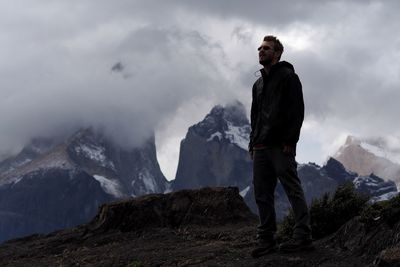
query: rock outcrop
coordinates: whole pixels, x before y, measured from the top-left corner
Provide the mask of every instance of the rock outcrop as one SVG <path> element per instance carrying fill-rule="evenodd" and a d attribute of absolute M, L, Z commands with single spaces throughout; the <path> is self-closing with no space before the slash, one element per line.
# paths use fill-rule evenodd
<path fill-rule="evenodd" d="M 323 243 L 327 246 L 344 251 L 349 251 L 351 254 L 360 256 L 371 262 L 373 261 L 375 266 L 400 266 L 400 213 L 399 196 L 390 201 L 391 204 L 385 203 L 386 208 L 383 208 L 383 212 L 375 213 L 370 212 L 369 217 L 363 214 L 354 218 L 341 227 L 337 232 L 324 240 Z"/>
<path fill-rule="evenodd" d="M 243 222 L 253 222 L 257 220 L 256 217 L 245 204 L 240 196 L 237 188 L 233 187 L 226 188 L 204 188 L 197 190 L 181 190 L 173 193 L 165 194 L 152 194 L 109 204 L 105 204 L 100 207 L 99 212 L 92 222 L 86 226 L 90 232 L 96 231 L 105 232 L 110 230 L 129 231 L 140 230 L 144 228 L 159 227 L 170 227 L 175 228 L 192 225 L 212 226 Z"/>

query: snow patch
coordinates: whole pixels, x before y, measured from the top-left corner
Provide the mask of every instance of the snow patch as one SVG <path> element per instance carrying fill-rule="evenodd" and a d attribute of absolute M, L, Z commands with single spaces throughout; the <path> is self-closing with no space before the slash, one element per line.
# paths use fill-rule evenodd
<path fill-rule="evenodd" d="M 105 192 L 119 198 L 123 197 L 125 195 L 120 191 L 121 187 L 118 181 L 109 179 L 103 176 L 99 175 L 93 175 L 94 179 L 98 181 Z"/>
<path fill-rule="evenodd" d="M 37 170 L 43 170 L 52 169 L 56 168 L 65 170 L 73 168 L 73 165 L 69 161 L 64 151 L 59 150 L 52 153 L 44 156 L 38 159 L 22 165 L 18 168 L 13 169 L 9 170 L 5 173 L 3 173 L 4 177 L 5 178 L 0 181 L 0 185 L 10 183 L 14 183 L 14 181 L 19 182 L 20 179 L 17 177 L 21 177 L 27 174 L 33 172 Z"/>
<path fill-rule="evenodd" d="M 246 196 L 250 189 L 250 186 L 248 186 L 240 192 L 240 195 L 244 198 Z"/>
<path fill-rule="evenodd" d="M 387 187 L 382 187 L 377 190 L 376 189 L 376 193 L 378 193 L 390 190 L 391 191 L 395 190 L 396 188 L 396 190 L 398 189 L 394 186 L 385 186 Z"/>
<path fill-rule="evenodd" d="M 82 144 L 76 147 L 75 146 L 75 151 L 79 154 L 83 154 L 85 157 L 97 162 L 101 166 L 115 170 L 115 166 L 114 166 L 113 162 L 109 161 L 106 156 L 105 153 L 105 148 L 100 146 Z"/>
<path fill-rule="evenodd" d="M 223 139 L 222 138 L 222 134 L 219 132 L 215 132 L 217 133 L 213 133 L 207 140 L 207 142 L 213 141 L 214 139 L 214 137 L 218 137 L 219 140 Z"/>
<path fill-rule="evenodd" d="M 22 180 L 22 176 L 16 176 L 18 177 L 14 177 L 9 180 L 8 183 L 12 183 L 14 185 L 21 181 Z"/>
<path fill-rule="evenodd" d="M 226 138 L 230 140 L 231 142 L 232 143 L 247 151 L 248 149 L 249 140 L 250 136 L 250 127 L 249 125 L 238 127 L 240 126 L 234 126 L 231 122 L 227 122 L 228 128 L 226 132 L 225 133 Z"/>
<path fill-rule="evenodd" d="M 368 182 L 364 184 L 371 187 L 378 187 L 378 184 L 376 183 L 371 182 Z"/>
<path fill-rule="evenodd" d="M 382 181 L 378 181 L 368 176 L 358 176 L 353 180 L 353 184 L 354 184 L 356 188 L 358 188 L 362 185 L 365 185 L 371 187 L 378 187 L 380 183 L 384 182 Z"/>
<path fill-rule="evenodd" d="M 146 191 L 146 193 L 155 193 L 157 188 L 154 177 L 150 174 L 148 170 L 144 170 L 138 174 L 138 179 L 142 181 L 145 187 Z M 132 185 L 133 187 L 134 182 L 133 180 Z"/>
<path fill-rule="evenodd" d="M 164 188 L 166 188 L 164 192 L 163 191 L 164 194 L 172 192 L 171 184 L 170 183 L 166 183 L 166 187 Z"/>
<path fill-rule="evenodd" d="M 25 159 L 21 161 L 17 161 L 16 163 L 16 167 L 18 167 L 26 164 L 27 163 L 31 162 L 33 160 L 29 158 L 25 158 Z"/>
<path fill-rule="evenodd" d="M 373 203 L 381 201 L 389 200 L 394 197 L 398 195 L 400 193 L 396 192 L 388 192 L 388 193 L 378 196 L 371 198 L 370 202 Z"/>

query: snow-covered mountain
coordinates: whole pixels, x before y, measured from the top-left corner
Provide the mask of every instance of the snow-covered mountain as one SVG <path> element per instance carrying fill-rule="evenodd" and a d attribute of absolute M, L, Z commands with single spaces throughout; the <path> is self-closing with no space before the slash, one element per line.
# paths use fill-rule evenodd
<path fill-rule="evenodd" d="M 328 176 L 335 180 L 340 184 L 351 181 L 354 184 L 356 191 L 370 196 L 370 202 L 380 201 L 389 199 L 398 194 L 398 190 L 394 181 L 390 180 L 385 181 L 385 180 L 373 174 L 367 175 L 360 175 L 354 172 L 346 170 L 344 166 L 340 162 L 333 158 L 330 158 L 326 164 L 322 168 L 323 172 Z"/>
<path fill-rule="evenodd" d="M 124 148 L 117 145 L 101 133 L 90 128 L 80 130 L 70 137 L 59 142 L 49 139 L 36 138 L 17 155 L 0 162 L 0 222 L 0 240 L 35 232 L 45 232 L 67 227 L 88 221 L 96 212 L 99 204 L 116 199 L 147 194 L 164 192 L 169 189 L 169 183 L 165 178 L 161 171 L 157 161 L 154 137 L 149 138 L 141 147 L 131 148 Z M 58 212 L 49 207 L 48 203 L 57 204 Z M 16 218 L 22 218 L 19 224 L 14 223 Z"/>
<path fill-rule="evenodd" d="M 173 190 L 185 188 L 197 188 L 207 186 L 238 186 L 241 195 L 253 212 L 258 213 L 254 197 L 252 181 L 252 162 L 247 152 L 250 132 L 250 125 L 243 105 L 239 101 L 224 107 L 216 105 L 202 121 L 190 127 L 185 138 L 181 143 L 179 162 L 176 177 L 172 185 Z M 311 203 L 312 199 L 320 197 L 327 192 L 333 192 L 339 184 L 346 182 L 353 182 L 359 192 L 371 194 L 374 202 L 398 194 L 393 182 L 386 182 L 380 178 L 373 175 L 366 175 L 360 176 L 356 173 L 349 171 L 337 160 L 330 158 L 323 167 L 313 163 L 303 164 L 298 164 L 298 173 L 303 186 L 307 202 Z M 275 203 L 278 220 L 284 217 L 290 205 L 282 187 L 278 182 L 275 197 Z"/>
<path fill-rule="evenodd" d="M 373 174 L 367 176 L 359 176 L 354 179 L 353 182 L 357 190 L 361 192 L 365 193 L 371 196 L 370 202 L 374 202 L 387 200 L 393 197 L 398 194 L 396 184 L 392 181 L 387 181 Z"/>
<path fill-rule="evenodd" d="M 224 107 L 218 105 L 213 108 L 209 114 L 200 122 L 190 127 L 185 138 L 181 142 L 179 161 L 175 180 L 172 185 L 173 190 L 185 188 L 197 188 L 205 186 L 238 186 L 239 190 L 243 190 L 248 186 L 252 179 L 251 170 L 251 160 L 248 154 L 247 149 L 250 131 L 250 127 L 243 104 L 236 102 Z"/>
<path fill-rule="evenodd" d="M 37 138 L 16 156 L 6 160 L 0 163 L 0 185 L 19 181 L 24 175 L 38 170 L 55 169 L 79 169 L 86 172 L 99 182 L 105 192 L 117 197 L 136 196 L 151 193 L 164 192 L 168 186 L 168 182 L 162 174 L 157 161 L 154 141 L 154 137 L 150 138 L 147 142 L 140 147 L 131 149 L 122 148 L 116 145 L 109 139 L 100 133 L 94 132 L 91 128 L 78 131 L 71 137 L 58 144 L 55 144 L 47 139 L 43 141 Z M 39 149 L 37 144 L 46 144 Z"/>
<path fill-rule="evenodd" d="M 23 148 L 21 152 L 16 155 L 6 159 L 0 162 L 0 175 L 3 175 L 12 171 L 28 163 L 37 157 L 47 152 L 54 147 L 57 143 L 56 139 L 50 138 L 34 138 L 28 145 Z"/>
<path fill-rule="evenodd" d="M 352 136 L 348 136 L 345 143 L 337 152 L 334 157 L 344 165 L 346 169 L 356 172 L 361 175 L 368 175 L 372 173 L 385 179 L 393 180 L 399 187 L 400 183 L 400 152 L 392 148 L 384 138 L 375 138 L 363 139 Z"/>
<path fill-rule="evenodd" d="M 69 144 L 66 150 L 70 159 L 81 168 L 98 180 L 106 192 L 115 192 L 114 197 L 137 196 L 152 193 L 158 193 L 163 192 L 168 189 L 169 184 L 162 173 L 157 160 L 154 136 L 150 138 L 140 147 L 130 149 L 121 147 L 116 144 L 102 134 L 93 132 L 90 128 L 76 133 L 68 142 Z"/>

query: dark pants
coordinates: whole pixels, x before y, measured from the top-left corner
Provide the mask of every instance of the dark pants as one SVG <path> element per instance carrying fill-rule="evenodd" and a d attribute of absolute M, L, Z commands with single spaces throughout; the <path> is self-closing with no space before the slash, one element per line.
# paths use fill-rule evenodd
<path fill-rule="evenodd" d="M 298 239 L 302 239 L 311 238 L 311 231 L 309 219 L 309 212 L 304 195 L 300 180 L 297 174 L 297 164 L 294 155 L 283 153 L 281 146 L 254 151 L 253 164 L 253 179 L 255 198 L 259 212 L 260 224 L 258 227 L 258 238 L 265 239 L 274 238 L 277 229 L 276 224 L 276 219 L 274 203 L 274 194 L 277 183 L 277 179 L 279 179 L 287 195 L 292 207 L 295 217 L 295 222 L 293 238 Z"/>

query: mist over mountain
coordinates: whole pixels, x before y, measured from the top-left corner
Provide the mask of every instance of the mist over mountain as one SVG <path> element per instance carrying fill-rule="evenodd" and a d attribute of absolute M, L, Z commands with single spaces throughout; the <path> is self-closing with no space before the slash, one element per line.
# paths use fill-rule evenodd
<path fill-rule="evenodd" d="M 334 156 L 339 161 L 349 170 L 359 173 L 361 175 L 368 175 L 372 173 L 386 179 L 394 180 L 399 187 L 400 184 L 400 151 L 396 149 L 396 146 L 392 146 L 385 138 L 359 138 L 352 136 L 348 136 L 345 143 L 339 149 Z"/>
<path fill-rule="evenodd" d="M 33 67 L 32 61 L 21 59 L 19 69 L 28 69 L 36 75 L 25 75 L 23 84 L 17 79 L 3 79 L 6 88 L 19 88 L 7 94 L 0 107 L 0 125 L 6 125 L 0 137 L 0 160 L 17 153 L 33 138 L 39 136 L 49 138 L 60 135 L 69 136 L 78 129 L 90 126 L 103 131 L 119 145 L 132 148 L 141 145 L 159 127 L 173 118 L 177 111 L 187 103 L 197 101 L 211 102 L 228 100 L 236 94 L 228 93 L 227 79 L 220 73 L 225 69 L 224 65 L 214 63 L 214 57 L 220 58 L 223 52 L 210 40 L 198 32 L 179 28 L 173 29 L 150 25 L 139 27 L 123 27 L 125 32 L 120 38 L 110 38 L 108 43 L 94 41 L 97 49 L 90 53 L 84 47 L 71 47 L 70 41 L 76 36 L 67 37 L 59 41 L 69 49 L 54 47 L 45 51 L 41 49 L 30 60 L 40 63 Z"/>
<path fill-rule="evenodd" d="M 46 138 L 36 138 L 17 155 L 0 162 L 0 223 L 0 240 L 7 239 L 33 233 L 42 233 L 73 226 L 86 222 L 94 216 L 99 205 L 113 200 L 132 197 L 152 193 L 162 193 L 169 189 L 169 183 L 161 172 L 156 156 L 154 137 L 150 136 L 144 144 L 137 148 L 122 147 L 114 142 L 102 132 L 98 132 L 91 128 L 86 128 L 80 130 L 60 142 Z"/>

